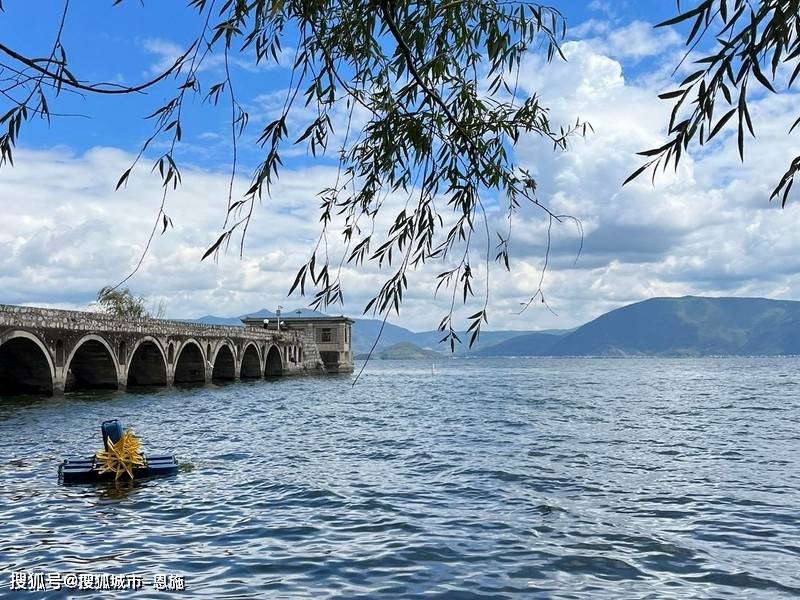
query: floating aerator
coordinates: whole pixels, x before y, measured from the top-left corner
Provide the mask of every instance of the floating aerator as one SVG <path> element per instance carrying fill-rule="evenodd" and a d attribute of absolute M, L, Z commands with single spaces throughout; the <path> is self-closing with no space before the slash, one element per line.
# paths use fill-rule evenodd
<path fill-rule="evenodd" d="M 124 430 L 117 419 L 102 422 L 101 428 L 104 449 L 89 458 L 65 459 L 59 467 L 59 478 L 64 484 L 81 483 L 92 483 L 100 481 L 126 479 L 130 480 L 158 476 L 175 475 L 179 469 L 174 455 L 156 455 L 146 456 L 140 450 L 140 442 L 130 429 Z"/>

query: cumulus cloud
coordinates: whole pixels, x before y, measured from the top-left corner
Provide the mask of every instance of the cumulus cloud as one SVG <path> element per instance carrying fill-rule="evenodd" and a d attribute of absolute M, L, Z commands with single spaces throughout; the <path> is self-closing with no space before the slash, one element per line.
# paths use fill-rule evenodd
<path fill-rule="evenodd" d="M 572 123 L 577 115 L 591 122 L 595 132 L 573 142 L 569 151 L 553 153 L 551 146 L 533 138 L 522 140 L 517 150 L 520 161 L 538 175 L 541 200 L 556 211 L 580 218 L 584 233 L 582 252 L 579 231 L 571 220 L 554 226 L 544 293 L 555 314 L 535 304 L 520 316 L 520 304 L 536 291 L 544 264 L 548 223 L 534 206 L 523 208 L 512 225 L 512 272 L 491 270 L 490 327 L 522 329 L 572 327 L 620 305 L 658 295 L 707 294 L 798 298 L 798 243 L 792 233 L 800 224 L 800 211 L 793 205 L 782 211 L 766 203 L 772 185 L 791 153 L 791 139 L 785 135 L 797 106 L 795 96 L 763 97 L 751 106 L 759 137 L 748 148 L 748 163 L 740 164 L 730 135 L 685 159 L 678 171 L 659 175 L 654 186 L 645 177 L 622 189 L 621 182 L 640 164 L 634 152 L 663 143 L 669 107 L 655 96 L 671 83 L 663 77 L 626 78 L 626 62 L 660 52 L 674 44 L 670 35 L 651 38 L 642 24 L 634 23 L 619 31 L 598 23 L 586 27 L 586 40 L 565 43 L 566 62 L 546 66 L 534 55 L 523 65 L 519 85 L 529 93 L 540 92 L 555 122 Z M 96 148 L 79 156 L 59 147 L 48 151 L 19 151 L 14 169 L 3 169 L 0 188 L 8 227 L 0 232 L 0 277 L 6 302 L 85 307 L 98 288 L 127 274 L 137 261 L 160 204 L 160 184 L 145 172 L 134 175 L 125 190 L 114 193 L 115 182 L 132 157 L 114 148 Z M 167 210 L 176 227 L 157 237 L 139 273 L 129 283 L 136 292 L 167 303 L 169 316 L 233 315 L 280 304 L 293 305 L 285 296 L 295 273 L 315 246 L 318 230 L 318 192 L 334 180 L 335 168 L 291 165 L 262 206 L 257 207 L 241 260 L 234 247 L 216 263 L 199 259 L 219 233 L 224 219 L 228 174 L 185 167 L 182 188 L 168 197 Z M 409 293 L 398 322 L 416 329 L 434 328 L 449 304 L 449 298 L 434 298 L 436 264 L 411 277 Z M 358 268 L 345 265 L 341 273 L 346 303 L 342 310 L 355 316 L 388 276 L 373 266 Z M 393 216 L 391 198 L 376 228 L 385 232 Z M 504 214 L 499 206 L 490 206 L 491 226 L 503 227 Z M 269 95 L 251 101 L 267 116 L 272 108 Z M 487 272 L 480 260 L 474 267 L 481 283 Z M 331 237 L 332 257 L 343 248 Z M 246 188 L 246 181 L 237 181 L 237 194 Z M 458 314 L 476 312 L 471 306 Z"/>
<path fill-rule="evenodd" d="M 177 59 L 185 53 L 187 49 L 174 42 L 161 38 L 145 38 L 139 42 L 142 49 L 155 57 L 155 61 L 150 65 L 147 71 L 149 75 L 159 75 L 174 65 Z M 272 59 L 258 63 L 252 58 L 243 58 L 237 54 L 229 55 L 228 62 L 231 67 L 251 72 L 263 72 L 271 69 L 291 67 L 294 51 L 290 49 L 282 49 L 278 54 L 278 62 Z M 222 53 L 212 54 L 206 56 L 199 70 L 200 72 L 224 69 L 225 59 Z"/>
<path fill-rule="evenodd" d="M 147 169 L 131 178 L 126 189 L 114 193 L 115 180 L 129 165 L 133 157 L 114 149 L 97 148 L 78 156 L 65 151 L 41 152 L 19 151 L 16 168 L 5 170 L 0 181 L 0 194 L 5 200 L 7 220 L 16 226 L 5 230 L 0 239 L 3 250 L 3 283 L 6 301 L 58 304 L 69 306 L 85 304 L 102 285 L 115 282 L 134 268 L 158 211 L 162 191 L 156 179 L 147 175 Z M 219 232 L 226 212 L 227 175 L 188 168 L 184 170 L 184 186 L 169 195 L 166 210 L 176 226 L 162 235 L 157 235 L 139 273 L 129 282 L 137 293 L 166 299 L 171 316 L 190 316 L 205 312 L 244 312 L 283 301 L 300 256 L 304 256 L 317 231 L 308 214 L 316 208 L 315 194 L 328 180 L 326 169 L 310 169 L 295 180 L 290 173 L 268 206 L 257 211 L 248 240 L 247 252 L 241 261 L 234 249 L 224 255 L 218 264 L 199 259 Z"/>
<path fill-rule="evenodd" d="M 557 266 L 546 278 L 552 305 L 579 322 L 619 305 L 657 295 L 703 294 L 716 295 L 753 295 L 796 299 L 799 290 L 794 281 L 797 249 L 791 235 L 800 218 L 796 205 L 782 211 L 767 201 L 771 188 L 791 154 L 792 139 L 786 136 L 796 110 L 796 96 L 771 96 L 757 100 L 751 107 L 759 137 L 748 146 L 748 163 L 740 164 L 732 134 L 722 137 L 718 143 L 686 157 L 677 171 L 659 174 L 653 186 L 647 176 L 622 189 L 621 182 L 641 163 L 635 152 L 664 143 L 669 106 L 655 96 L 669 81 L 625 80 L 622 63 L 599 52 L 597 44 L 577 40 L 564 45 L 568 62 L 545 69 L 533 56 L 522 75 L 529 92 L 541 89 L 544 102 L 552 107 L 552 119 L 570 122 L 578 115 L 590 121 L 596 130 L 584 140 L 576 140 L 569 152 L 550 154 L 545 145 L 529 139 L 519 149 L 520 160 L 536 167 L 544 197 L 556 211 L 580 216 L 586 228 L 582 259 L 572 268 L 575 251 L 555 238 L 551 263 Z M 522 251 L 532 255 L 539 246 L 533 245 Z"/>
<path fill-rule="evenodd" d="M 609 15 L 613 14 L 614 10 L 612 4 L 609 0 L 591 0 L 588 5 L 589 9 L 604 13 L 604 14 Z"/>
<path fill-rule="evenodd" d="M 570 36 L 591 46 L 594 51 L 614 59 L 630 62 L 635 62 L 649 57 L 658 56 L 683 45 L 684 40 L 676 31 L 670 28 L 656 30 L 651 23 L 637 20 L 620 27 L 614 27 L 607 21 L 591 19 L 569 30 Z"/>

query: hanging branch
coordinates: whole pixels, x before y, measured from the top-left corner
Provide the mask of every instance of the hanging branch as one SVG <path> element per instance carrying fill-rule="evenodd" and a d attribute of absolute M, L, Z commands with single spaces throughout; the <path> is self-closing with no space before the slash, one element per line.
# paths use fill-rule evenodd
<path fill-rule="evenodd" d="M 450 308 L 441 325 L 452 350 L 460 340 L 454 314 L 456 303 L 471 304 L 477 277 L 469 261 L 476 223 L 486 248 L 480 252 L 484 270 L 478 310 L 467 318 L 470 345 L 476 342 L 489 313 L 495 198 L 507 221 L 494 260 L 510 270 L 510 233 L 513 218 L 525 205 L 541 213 L 551 227 L 573 217 L 558 214 L 536 197 L 537 182 L 530 169 L 515 160 L 515 147 L 523 136 L 534 136 L 552 143 L 554 152 L 566 150 L 572 137 L 585 135 L 590 126 L 578 119 L 569 126 L 551 124 L 549 112 L 538 93 L 521 94 L 518 84 L 520 62 L 531 53 L 542 53 L 548 61 L 564 58 L 559 45 L 567 30 L 563 17 L 554 7 L 523 0 L 465 0 L 413 3 L 384 0 L 249 0 L 188 0 L 204 23 L 200 33 L 171 67 L 149 81 L 133 86 L 83 81 L 73 75 L 64 50 L 45 63 L 0 44 L 0 53 L 16 65 L 15 84 L 30 87 L 33 76 L 45 87 L 89 95 L 125 95 L 163 88 L 175 78 L 177 88 L 169 101 L 150 114 L 155 129 L 117 184 L 125 187 L 133 170 L 161 138 L 168 138 L 168 150 L 154 161 L 164 190 L 156 221 L 136 266 L 120 285 L 138 271 L 159 228 L 164 233 L 172 223 L 166 211 L 167 192 L 182 182 L 176 154 L 187 126 L 181 115 L 185 95 L 201 93 L 200 67 L 208 53 L 222 52 L 224 75 L 203 93 L 213 106 L 227 92 L 232 150 L 231 172 L 224 204 L 223 230 L 201 258 L 218 258 L 238 233 L 241 256 L 255 204 L 269 194 L 283 167 L 286 146 L 304 146 L 311 155 L 325 162 L 340 107 L 350 114 L 344 141 L 336 149 L 337 173 L 335 185 L 320 192 L 320 233 L 307 261 L 300 266 L 289 293 L 312 294 L 311 305 L 321 309 L 343 301 L 342 267 L 372 264 L 391 273 L 363 310 L 383 317 L 400 311 L 410 272 L 436 260 L 443 267 L 436 284 L 451 293 Z M 236 98 L 232 52 L 242 52 L 256 62 L 280 62 L 285 39 L 297 40 L 284 106 L 257 135 L 263 158 L 253 171 L 249 188 L 238 199 L 233 190 L 239 164 L 240 139 L 248 125 L 248 115 Z M 9 141 L 0 157 L 9 161 L 22 124 L 30 115 L 23 105 L 0 119 Z M 408 199 L 386 232 L 377 226 L 379 216 L 395 209 L 404 196 Z M 293 117 L 302 111 L 301 102 L 313 108 L 312 117 L 295 130 Z M 333 256 L 329 242 L 337 235 L 345 251 Z M 367 120 L 354 125 L 353 109 L 363 110 Z M 543 275 L 535 294 L 543 295 Z"/>
<path fill-rule="evenodd" d="M 781 72 L 791 73 L 785 91 L 789 92 L 800 74 L 800 7 L 797 0 L 702 0 L 692 7 L 661 23 L 657 27 L 692 24 L 685 43 L 690 47 L 680 65 L 700 43 L 710 37 L 715 42 L 704 55 L 694 61 L 697 69 L 683 79 L 676 89 L 662 93 L 659 98 L 673 102 L 668 128 L 669 140 L 662 145 L 639 153 L 646 162 L 627 178 L 623 186 L 650 170 L 653 183 L 659 170 L 664 171 L 670 166 L 676 169 L 692 144 L 704 146 L 721 136 L 731 127 L 735 128 L 737 148 L 741 161 L 745 161 L 746 136 L 756 137 L 748 104 L 757 90 L 777 95 Z M 780 199 L 782 208 L 786 205 L 796 176 L 800 169 L 800 154 L 789 161 L 789 166 L 771 192 L 770 201 Z M 789 130 L 789 134 L 800 125 L 799 116 Z"/>

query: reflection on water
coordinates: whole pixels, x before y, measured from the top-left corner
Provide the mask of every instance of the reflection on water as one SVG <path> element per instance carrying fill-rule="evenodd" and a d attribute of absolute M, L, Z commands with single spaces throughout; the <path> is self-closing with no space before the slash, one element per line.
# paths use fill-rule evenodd
<path fill-rule="evenodd" d="M 132 482 L 119 481 L 115 482 L 106 482 L 93 486 L 82 486 L 88 488 L 94 488 L 94 491 L 100 501 L 108 500 L 111 501 L 121 500 L 127 498 L 140 489 L 142 486 L 142 482 Z"/>
<path fill-rule="evenodd" d="M 299 378 L 151 392 L 75 394 L 49 399 L 0 399 L 0 595 L 7 593 L 12 570 L 183 575 L 191 598 L 303 597 L 524 597 L 585 598 L 791 597 L 799 594 L 800 505 L 800 359 L 620 360 L 538 360 L 446 361 L 433 373 L 425 363 L 373 363 L 355 389 L 349 377 Z M 175 452 L 182 468 L 176 477 L 99 486 L 59 486 L 56 466 L 64 456 L 88 456 L 101 447 L 99 424 L 110 417 L 134 427 L 149 452 Z M 170 597 L 168 592 L 147 591 L 145 597 Z"/>

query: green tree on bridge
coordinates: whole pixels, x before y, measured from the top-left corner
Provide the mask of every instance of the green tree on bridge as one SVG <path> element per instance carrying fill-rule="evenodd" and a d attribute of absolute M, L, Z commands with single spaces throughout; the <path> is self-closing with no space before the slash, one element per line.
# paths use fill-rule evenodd
<path fill-rule="evenodd" d="M 147 299 L 141 296 L 134 296 L 129 288 L 121 288 L 110 286 L 105 286 L 99 290 L 96 299 L 96 307 L 102 312 L 125 318 L 162 318 L 165 311 L 165 307 L 163 302 L 159 303 L 154 314 L 147 307 Z"/>

